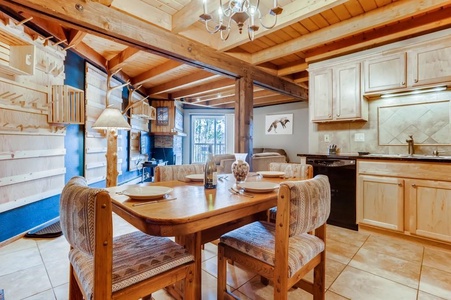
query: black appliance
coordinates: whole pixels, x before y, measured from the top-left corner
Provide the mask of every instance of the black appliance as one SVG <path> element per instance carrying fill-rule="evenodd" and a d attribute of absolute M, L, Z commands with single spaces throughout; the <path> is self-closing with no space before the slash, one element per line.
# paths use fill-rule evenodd
<path fill-rule="evenodd" d="M 353 159 L 327 158 L 311 158 L 307 157 L 307 163 L 313 166 L 314 175 L 323 174 L 328 176 L 331 188 L 331 210 L 329 218 L 326 222 L 329 224 L 354 230 L 358 230 L 358 226 L 356 222 L 356 161 Z"/>

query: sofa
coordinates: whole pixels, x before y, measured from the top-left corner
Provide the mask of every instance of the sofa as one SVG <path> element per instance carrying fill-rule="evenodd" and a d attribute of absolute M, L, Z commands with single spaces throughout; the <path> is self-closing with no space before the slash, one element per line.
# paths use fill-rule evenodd
<path fill-rule="evenodd" d="M 260 171 L 269 170 L 269 163 L 274 162 L 282 163 L 289 162 L 288 157 L 284 149 L 270 148 L 253 148 L 253 154 L 251 158 L 252 166 L 251 170 L 255 172 Z M 231 168 L 232 164 L 235 160 L 234 154 L 222 154 L 218 155 L 215 155 L 214 158 L 216 165 L 218 174 L 225 173 L 231 173 Z"/>
<path fill-rule="evenodd" d="M 259 171 L 265 171 L 270 170 L 269 167 L 270 163 L 275 162 L 280 163 L 284 163 L 289 162 L 288 157 L 284 149 L 276 148 L 253 148 L 252 163 L 252 171 L 256 172 Z"/>

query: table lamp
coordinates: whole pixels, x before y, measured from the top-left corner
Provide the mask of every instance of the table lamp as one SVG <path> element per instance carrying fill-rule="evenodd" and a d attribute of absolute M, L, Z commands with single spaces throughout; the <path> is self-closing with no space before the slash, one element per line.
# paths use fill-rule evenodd
<path fill-rule="evenodd" d="M 119 109 L 115 108 L 111 108 L 107 107 L 100 115 L 92 126 L 93 129 L 102 129 L 107 130 L 107 136 L 106 171 L 106 187 L 111 187 L 117 185 L 117 178 L 118 174 L 117 167 L 117 133 L 119 129 L 130 130 L 131 128 L 127 122 Z"/>

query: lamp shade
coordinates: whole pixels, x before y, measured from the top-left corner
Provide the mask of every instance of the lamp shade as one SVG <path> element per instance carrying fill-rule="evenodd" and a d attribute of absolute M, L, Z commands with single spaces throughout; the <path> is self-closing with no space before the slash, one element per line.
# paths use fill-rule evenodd
<path fill-rule="evenodd" d="M 131 128 L 129 124 L 127 123 L 119 109 L 115 108 L 106 108 L 100 115 L 93 125 L 92 128 L 97 129 L 108 129 L 113 128 L 117 129 L 130 130 Z"/>

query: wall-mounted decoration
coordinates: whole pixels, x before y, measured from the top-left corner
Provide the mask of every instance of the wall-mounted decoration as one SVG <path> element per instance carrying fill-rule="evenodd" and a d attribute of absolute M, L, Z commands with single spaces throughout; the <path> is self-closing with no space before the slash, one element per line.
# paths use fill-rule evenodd
<path fill-rule="evenodd" d="M 265 128 L 266 134 L 292 134 L 293 132 L 293 114 L 281 114 L 277 115 L 266 115 L 265 118 Z"/>
<path fill-rule="evenodd" d="M 169 123 L 169 108 L 167 107 L 157 107 L 156 109 L 157 117 L 156 119 L 157 125 L 168 125 Z"/>
<path fill-rule="evenodd" d="M 429 102 L 425 102 L 386 106 L 382 106 L 378 108 L 378 139 L 379 145 L 406 145 L 406 139 L 412 134 L 416 144 L 427 145 L 451 145 L 451 101 L 447 100 L 445 101 Z"/>
<path fill-rule="evenodd" d="M 176 108 L 175 111 L 175 129 L 183 132 L 184 127 L 183 120 L 183 112 L 178 108 Z"/>

